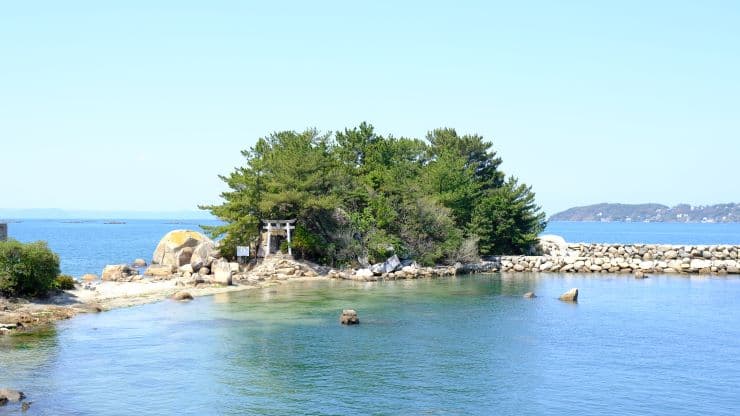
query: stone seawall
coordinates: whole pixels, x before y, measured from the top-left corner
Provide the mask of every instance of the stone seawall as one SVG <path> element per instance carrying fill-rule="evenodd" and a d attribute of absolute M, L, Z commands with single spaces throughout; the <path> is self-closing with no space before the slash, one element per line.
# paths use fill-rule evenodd
<path fill-rule="evenodd" d="M 601 244 L 567 243 L 554 237 L 544 237 L 541 243 L 542 256 L 502 256 L 491 258 L 485 263 L 490 263 L 489 269 L 508 272 L 522 272 L 526 271 L 539 272 L 591 273 L 671 273 L 694 274 L 740 274 L 740 245 L 667 245 L 645 244 Z"/>

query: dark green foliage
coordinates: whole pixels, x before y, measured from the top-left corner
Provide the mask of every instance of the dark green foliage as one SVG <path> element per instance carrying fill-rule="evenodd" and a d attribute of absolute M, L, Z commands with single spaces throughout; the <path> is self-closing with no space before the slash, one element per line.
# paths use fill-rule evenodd
<path fill-rule="evenodd" d="M 53 286 L 55 279 L 59 274 L 59 257 L 49 249 L 45 242 L 23 243 L 13 240 L 0 243 L 0 294 L 8 296 L 44 296 Z"/>
<path fill-rule="evenodd" d="M 336 265 L 381 261 L 394 253 L 426 264 L 475 258 L 477 241 L 486 246 L 484 255 L 502 248 L 522 253 L 534 242 L 543 225 L 539 209 L 528 196 L 529 188 L 520 189 L 507 182 L 499 168 L 501 160 L 480 135 L 458 136 L 454 129 L 439 129 L 428 133 L 427 141 L 379 135 L 370 124 L 362 123 L 357 127 L 326 136 L 312 129 L 302 132 L 284 131 L 259 139 L 251 149 L 242 151 L 247 163 L 223 178 L 231 190 L 222 194 L 224 204 L 203 207 L 227 223 L 209 230 L 214 237 L 222 236 L 223 253 L 234 252 L 234 246 L 256 242 L 259 237 L 260 219 L 298 219 L 297 227 L 293 236 L 292 249 L 294 255 Z M 512 226 L 500 226 L 500 218 L 514 221 Z M 508 236 L 491 234 L 505 231 L 516 234 Z"/>
<path fill-rule="evenodd" d="M 479 246 L 480 253 L 485 255 L 496 254 L 524 254 L 526 250 L 536 243 L 538 234 L 544 230 L 546 224 L 545 215 L 535 203 L 534 199 L 535 195 L 528 186 L 519 183 L 513 176 L 501 187 L 490 191 L 475 208 L 470 228 L 480 237 Z"/>
<path fill-rule="evenodd" d="M 53 287 L 60 290 L 73 290 L 75 287 L 75 279 L 71 276 L 62 274 L 56 277 Z"/>

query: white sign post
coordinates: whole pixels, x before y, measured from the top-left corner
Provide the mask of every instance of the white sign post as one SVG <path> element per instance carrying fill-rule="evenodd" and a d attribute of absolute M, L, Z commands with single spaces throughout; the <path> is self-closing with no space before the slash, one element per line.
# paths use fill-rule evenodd
<path fill-rule="evenodd" d="M 237 246 L 236 249 L 237 261 L 241 263 L 245 263 L 245 259 L 249 257 L 250 253 L 250 247 L 248 246 Z"/>

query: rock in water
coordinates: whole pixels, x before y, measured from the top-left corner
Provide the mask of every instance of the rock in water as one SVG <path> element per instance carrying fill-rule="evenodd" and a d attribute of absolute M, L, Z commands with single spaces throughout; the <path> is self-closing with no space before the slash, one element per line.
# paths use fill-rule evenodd
<path fill-rule="evenodd" d="M 193 297 L 189 292 L 185 291 L 182 291 L 175 293 L 172 297 L 173 300 L 182 301 L 191 300 L 194 298 Z"/>
<path fill-rule="evenodd" d="M 202 242 L 207 241 L 213 244 L 211 240 L 199 232 L 190 230 L 175 230 L 166 234 L 160 241 L 153 254 L 152 260 L 152 264 L 168 265 L 178 267 L 190 263 L 195 248 Z"/>
<path fill-rule="evenodd" d="M 637 271 L 636 271 L 634 275 L 635 279 L 643 279 L 647 278 L 647 274 L 646 276 L 645 273 L 639 270 Z"/>
<path fill-rule="evenodd" d="M 147 266 L 147 262 L 143 259 L 139 258 L 137 259 L 136 259 L 132 262 L 132 266 L 138 268 L 146 267 Z"/>
<path fill-rule="evenodd" d="M 344 309 L 340 317 L 340 323 L 344 325 L 355 325 L 360 323 L 358 316 L 356 311 L 352 309 Z"/>
<path fill-rule="evenodd" d="M 577 288 L 574 288 L 566 292 L 559 297 L 559 300 L 563 301 L 572 302 L 577 302 L 579 292 Z"/>
<path fill-rule="evenodd" d="M 25 398 L 25 394 L 23 392 L 16 390 L 6 388 L 2 388 L 0 391 L 0 401 L 3 398 L 10 402 L 18 402 Z"/>
<path fill-rule="evenodd" d="M 537 297 L 535 293 L 533 292 L 527 292 L 522 296 L 525 298 L 532 299 L 530 298 L 535 298 Z"/>

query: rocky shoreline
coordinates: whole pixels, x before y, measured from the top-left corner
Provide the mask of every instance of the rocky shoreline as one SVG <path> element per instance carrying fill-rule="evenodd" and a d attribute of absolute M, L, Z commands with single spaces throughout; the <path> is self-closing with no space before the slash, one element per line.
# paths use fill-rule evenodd
<path fill-rule="evenodd" d="M 529 256 L 498 256 L 488 260 L 490 270 L 509 272 L 599 273 L 648 273 L 718 275 L 740 274 L 740 245 L 679 245 L 657 244 L 602 244 L 568 243 L 558 236 L 542 236 L 540 245 L 541 255 Z"/>
<path fill-rule="evenodd" d="M 160 259 L 164 264 L 155 264 L 140 273 L 146 263 L 139 258 L 131 265 L 114 265 L 105 267 L 100 280 L 96 275 L 86 275 L 74 290 L 59 292 L 46 299 L 35 300 L 19 299 L 0 299 L 0 335 L 17 331 L 29 330 L 83 313 L 97 312 L 159 301 L 177 296 L 177 300 L 188 300 L 198 296 L 275 286 L 291 281 L 321 280 L 336 279 L 371 282 L 389 280 L 432 278 L 477 273 L 507 272 L 574 273 L 600 274 L 605 273 L 633 274 L 637 277 L 643 277 L 649 273 L 713 275 L 740 275 L 740 245 L 710 245 L 594 244 L 568 243 L 558 236 L 542 236 L 538 255 L 522 256 L 495 256 L 473 263 L 422 267 L 411 261 L 401 261 L 395 255 L 384 262 L 357 269 L 335 269 L 304 261 L 297 261 L 288 255 L 277 254 L 256 262 L 241 264 L 227 261 L 220 256 L 209 241 L 196 241 L 183 245 L 186 240 L 176 238 L 176 247 L 162 248 L 168 244 L 159 244 L 157 253 L 167 252 Z M 205 244 L 209 250 L 201 250 Z"/>

